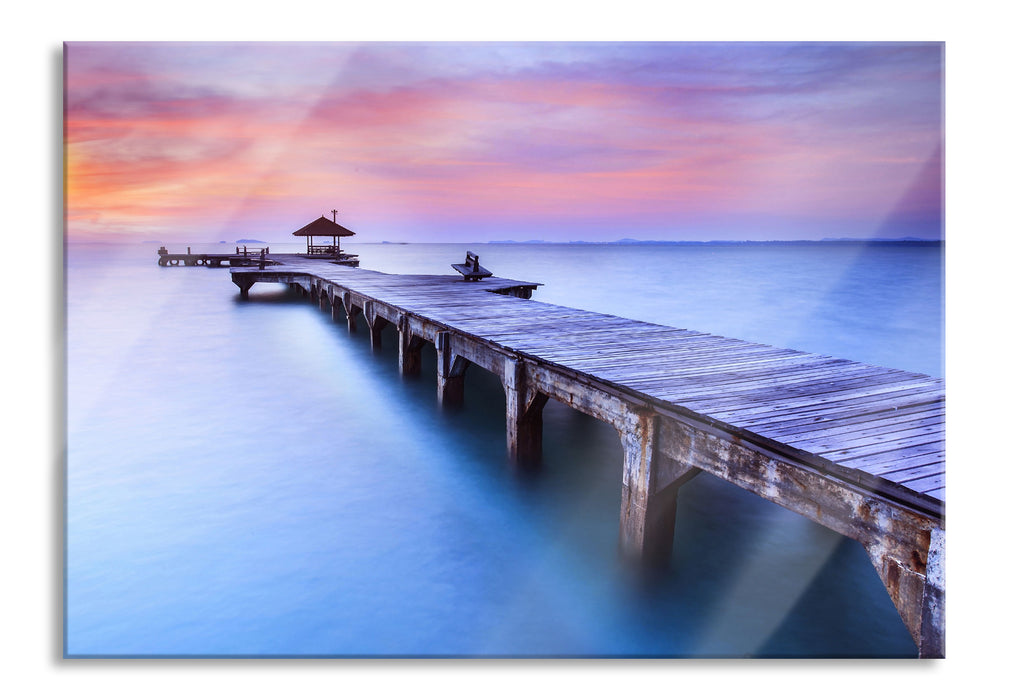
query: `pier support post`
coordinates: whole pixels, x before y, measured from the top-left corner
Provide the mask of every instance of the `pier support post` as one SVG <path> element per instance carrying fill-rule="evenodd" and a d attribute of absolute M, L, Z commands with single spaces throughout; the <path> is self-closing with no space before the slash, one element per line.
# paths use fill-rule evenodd
<path fill-rule="evenodd" d="M 374 305 L 374 301 L 365 301 L 363 312 L 365 320 L 368 326 L 372 351 L 380 350 L 381 346 L 381 332 L 388 323 L 386 319 L 378 317 Z"/>
<path fill-rule="evenodd" d="M 932 529 L 923 595 L 921 629 L 919 645 L 919 653 L 921 658 L 945 658 L 945 529 Z"/>
<path fill-rule="evenodd" d="M 509 458 L 516 467 L 528 470 L 539 468 L 542 458 L 542 410 L 547 400 L 546 395 L 536 391 L 529 383 L 524 361 L 508 359 L 506 363 L 502 383 L 505 389 L 506 405 L 506 439 Z"/>
<path fill-rule="evenodd" d="M 341 299 L 340 295 L 332 291 L 329 296 L 331 315 L 332 321 L 337 322 L 339 311 L 342 305 Z"/>
<path fill-rule="evenodd" d="M 232 281 L 240 288 L 240 297 L 243 299 L 249 299 L 249 290 L 255 283 L 255 279 L 247 275 L 238 276 L 232 275 Z"/>
<path fill-rule="evenodd" d="M 623 557 L 644 569 L 657 569 L 667 565 L 673 545 L 677 498 L 680 487 L 699 473 L 699 469 L 664 460 L 660 453 L 658 443 L 658 417 L 652 412 L 632 412 L 628 424 L 618 428 L 624 452 L 623 477 L 620 529 L 620 549 Z"/>
<path fill-rule="evenodd" d="M 343 296 L 343 303 L 345 312 L 347 319 L 348 331 L 355 332 L 357 328 L 356 319 L 356 314 L 360 311 L 360 307 L 355 306 L 352 302 L 349 292 L 345 292 Z"/>
<path fill-rule="evenodd" d="M 402 375 L 415 375 L 421 372 L 421 350 L 424 340 L 413 335 L 409 326 L 408 318 L 404 315 L 398 324 L 399 336 L 399 367 Z"/>
<path fill-rule="evenodd" d="M 435 346 L 437 351 L 437 387 L 439 404 L 443 406 L 457 406 L 463 404 L 464 388 L 464 374 L 469 365 L 469 361 L 457 355 L 452 351 L 451 336 L 448 331 L 437 333 Z"/>
<path fill-rule="evenodd" d="M 907 558 L 888 551 L 884 543 L 866 544 L 866 549 L 896 608 L 918 647 L 920 658 L 945 658 L 945 531 L 939 527 L 931 530 L 927 561 L 922 562 L 918 557 Z"/>

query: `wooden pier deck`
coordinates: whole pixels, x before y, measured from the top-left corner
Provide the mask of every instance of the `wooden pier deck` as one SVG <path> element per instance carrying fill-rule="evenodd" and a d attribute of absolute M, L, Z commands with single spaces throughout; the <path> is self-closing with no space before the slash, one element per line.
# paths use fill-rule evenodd
<path fill-rule="evenodd" d="M 924 657 L 944 656 L 945 381 L 924 375 L 529 300 L 537 284 L 491 277 L 475 283 L 450 275 L 392 275 L 275 254 L 278 265 L 262 269 L 235 268 L 231 273 L 244 298 L 255 282 L 281 282 L 298 286 L 336 317 L 342 308 L 352 329 L 362 317 L 374 344 L 381 344 L 381 329 L 390 323 L 399 330 L 399 366 L 405 374 L 420 370 L 420 348 L 428 341 L 437 349 L 438 396 L 444 404 L 462 401 L 465 370 L 472 362 L 500 376 L 506 394 L 508 451 L 517 465 L 536 466 L 541 449 L 543 404 L 553 398 L 616 427 L 625 452 L 620 537 L 623 554 L 645 564 L 664 561 L 672 544 L 678 488 L 704 470 L 790 509 L 863 544 Z"/>

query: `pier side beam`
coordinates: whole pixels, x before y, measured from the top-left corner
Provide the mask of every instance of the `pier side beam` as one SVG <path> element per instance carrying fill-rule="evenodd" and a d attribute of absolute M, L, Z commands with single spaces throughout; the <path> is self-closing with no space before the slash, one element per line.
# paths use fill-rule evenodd
<path fill-rule="evenodd" d="M 677 498 L 680 487 L 700 472 L 697 468 L 679 464 L 663 458 L 658 447 L 658 418 L 654 413 L 639 411 L 629 413 L 630 420 L 618 429 L 624 452 L 623 480 L 620 527 L 620 549 L 623 557 L 643 569 L 650 570 L 659 569 L 667 565 L 673 545 Z"/>
<path fill-rule="evenodd" d="M 506 439 L 509 458 L 518 469 L 532 470 L 539 467 L 542 459 L 542 411 L 548 397 L 534 389 L 530 384 L 524 361 L 510 359 L 505 362 L 505 370 L 502 378 L 506 399 Z"/>
<path fill-rule="evenodd" d="M 470 362 L 452 351 L 451 334 L 446 331 L 437 333 L 435 345 L 437 352 L 437 387 L 439 404 L 443 406 L 457 406 L 463 404 L 464 390 L 464 378 L 465 372 Z"/>
<path fill-rule="evenodd" d="M 423 345 L 423 339 L 414 335 L 410 329 L 408 317 L 403 315 L 398 325 L 399 335 L 399 367 L 402 375 L 418 375 L 421 370 L 421 349 Z"/>

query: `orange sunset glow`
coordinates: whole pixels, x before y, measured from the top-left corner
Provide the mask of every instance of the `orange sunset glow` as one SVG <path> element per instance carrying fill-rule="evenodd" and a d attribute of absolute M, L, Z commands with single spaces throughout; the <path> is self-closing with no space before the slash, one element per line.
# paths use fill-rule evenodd
<path fill-rule="evenodd" d="M 618 44 L 175 44 L 69 43 L 65 53 L 66 222 L 70 241 L 144 240 L 203 241 L 249 237 L 275 241 L 334 207 L 363 240 L 464 241 L 489 239 L 614 240 L 625 237 L 672 240 L 865 238 L 914 236 L 934 240 L 942 236 L 942 48 L 940 44 Z"/>

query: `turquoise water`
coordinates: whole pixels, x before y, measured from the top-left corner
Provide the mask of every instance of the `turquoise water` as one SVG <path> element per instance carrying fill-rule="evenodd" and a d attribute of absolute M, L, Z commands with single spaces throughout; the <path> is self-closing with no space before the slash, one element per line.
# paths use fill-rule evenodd
<path fill-rule="evenodd" d="M 393 332 L 375 355 L 363 331 L 354 334 L 284 286 L 257 284 L 243 303 L 226 270 L 157 267 L 155 246 L 71 246 L 67 254 L 68 414 L 65 652 L 70 655 L 269 656 L 916 656 L 916 649 L 861 546 L 706 474 L 682 488 L 670 571 L 646 587 L 621 569 L 616 558 L 622 451 L 612 428 L 551 402 L 545 410 L 544 471 L 536 480 L 514 478 L 504 455 L 504 396 L 497 378 L 471 367 L 463 411 L 439 411 L 430 354 L 419 379 L 399 377 Z M 444 273 L 471 248 L 496 275 L 543 282 L 536 299 L 942 376 L 942 248 L 916 245 L 744 246 L 358 245 L 361 266 L 391 272 Z"/>

